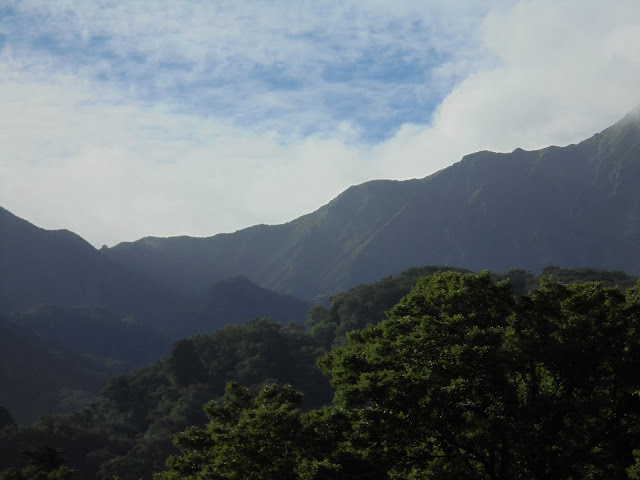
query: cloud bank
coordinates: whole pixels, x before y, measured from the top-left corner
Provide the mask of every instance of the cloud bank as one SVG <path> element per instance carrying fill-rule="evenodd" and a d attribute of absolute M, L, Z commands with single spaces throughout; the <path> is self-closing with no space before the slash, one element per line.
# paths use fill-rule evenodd
<path fill-rule="evenodd" d="M 45 228 L 70 228 L 98 246 L 150 235 L 210 235 L 261 223 L 281 223 L 318 208 L 352 184 L 378 178 L 402 179 L 426 176 L 477 150 L 507 151 L 573 143 L 604 129 L 640 103 L 640 4 L 635 1 L 540 1 L 456 2 L 456 6 L 421 2 L 346 2 L 339 6 L 326 2 L 144 2 L 16 1 L 0 10 L 0 205 Z"/>

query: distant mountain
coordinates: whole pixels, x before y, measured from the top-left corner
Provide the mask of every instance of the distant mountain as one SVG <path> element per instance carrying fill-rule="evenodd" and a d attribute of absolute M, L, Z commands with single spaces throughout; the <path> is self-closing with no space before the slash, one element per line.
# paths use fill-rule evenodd
<path fill-rule="evenodd" d="M 126 267 L 115 264 L 79 236 L 67 230 L 45 230 L 31 224 L 0 208 L 0 298 L 0 311 L 6 312 L 26 309 L 36 305 L 89 305 L 103 307 L 123 315 L 133 314 L 152 322 L 159 316 L 163 316 L 177 300 L 176 296 L 166 288 L 156 285 L 151 279 L 131 273 Z"/>
<path fill-rule="evenodd" d="M 299 299 L 269 291 L 254 284 L 245 277 L 235 277 L 208 283 L 200 289 L 194 290 L 176 288 L 172 281 L 162 286 L 141 272 L 134 272 L 126 262 L 119 265 L 105 254 L 106 248 L 98 251 L 76 234 L 66 230 L 52 231 L 41 229 L 0 208 L 0 310 L 8 314 L 13 321 L 76 352 L 102 358 L 106 357 L 139 365 L 155 359 L 169 347 L 168 341 L 150 326 L 177 339 L 204 331 L 210 331 L 230 323 L 238 323 L 265 316 L 284 323 L 291 321 L 304 322 L 310 305 Z"/>
<path fill-rule="evenodd" d="M 42 338 L 31 330 L 8 321 L 0 316 L 0 406 L 6 407 L 17 423 L 29 423 L 45 413 L 59 413 L 73 411 L 97 399 L 97 395 L 109 376 L 116 373 L 99 362 L 82 356 L 46 339 Z"/>
<path fill-rule="evenodd" d="M 216 283 L 184 309 L 167 329 L 176 338 L 182 338 L 201 332 L 210 332 L 229 324 L 240 324 L 256 318 L 268 317 L 273 321 L 286 324 L 290 322 L 303 323 L 306 319 L 310 304 L 291 296 L 276 293 L 257 286 L 244 276 L 237 276 Z"/>
<path fill-rule="evenodd" d="M 86 306 L 56 306 L 48 305 L 34 307 L 22 312 L 11 313 L 7 316 L 13 323 L 28 328 L 45 340 L 51 341 L 77 353 L 104 360 L 115 365 L 121 364 L 122 368 L 147 365 L 169 351 L 171 342 L 157 331 L 139 322 L 132 316 L 122 317 L 103 308 Z"/>
<path fill-rule="evenodd" d="M 452 166 L 423 179 L 404 181 L 374 181 L 350 188 L 319 210 L 282 225 L 259 225 L 232 233 L 206 238 L 177 237 L 169 238 L 150 237 L 104 250 L 104 255 L 117 263 L 183 292 L 200 292 L 213 282 L 238 274 L 244 275 L 263 287 L 305 298 L 334 293 L 357 284 L 369 282 L 412 266 L 439 264 L 476 270 L 487 269 L 498 271 L 520 268 L 536 271 L 546 265 L 585 266 L 640 274 L 640 109 L 636 109 L 615 125 L 578 144 L 561 148 L 554 146 L 534 151 L 516 150 L 508 154 L 480 152 L 467 156 Z"/>

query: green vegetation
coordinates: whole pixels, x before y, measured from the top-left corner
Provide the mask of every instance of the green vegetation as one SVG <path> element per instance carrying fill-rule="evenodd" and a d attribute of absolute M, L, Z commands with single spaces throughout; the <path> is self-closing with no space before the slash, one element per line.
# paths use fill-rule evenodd
<path fill-rule="evenodd" d="M 385 318 L 385 313 L 410 292 L 420 278 L 437 273 L 451 271 L 462 273 L 471 273 L 471 271 L 442 266 L 411 267 L 398 275 L 386 277 L 372 284 L 363 284 L 332 297 L 328 307 L 317 305 L 311 309 L 307 322 L 309 333 L 316 341 L 328 349 L 333 345 L 343 345 L 346 341 L 346 334 L 353 330 L 359 330 L 370 324 L 376 324 Z M 589 281 L 598 281 L 607 286 L 617 286 L 624 290 L 633 287 L 639 278 L 630 276 L 622 272 L 597 270 L 586 268 L 577 268 L 567 269 L 554 266 L 543 267 L 542 275 L 536 275 L 521 269 L 511 270 L 505 273 L 491 275 L 494 282 L 508 279 L 511 283 L 514 295 L 519 296 L 537 288 L 541 279 L 548 279 L 564 283 L 583 283 Z"/>
<path fill-rule="evenodd" d="M 637 478 L 640 441 L 640 375 L 640 295 L 639 286 L 625 294 L 618 289 L 591 283 L 567 285 L 545 280 L 532 292 L 516 299 L 508 280 L 493 284 L 489 274 L 467 275 L 453 272 L 434 275 L 421 281 L 390 313 L 387 320 L 349 335 L 347 346 L 335 348 L 318 361 L 336 389 L 333 405 L 303 414 L 298 407 L 301 396 L 287 386 L 266 385 L 253 398 L 247 390 L 230 383 L 222 400 L 205 404 L 205 410 L 210 420 L 205 430 L 191 427 L 175 438 L 181 454 L 169 457 L 167 472 L 156 476 L 156 480 L 211 478 L 281 479 L 378 478 L 401 479 L 435 478 L 502 479 Z"/>
<path fill-rule="evenodd" d="M 26 450 L 21 453 L 21 457 L 25 460 L 26 466 L 22 468 L 11 467 L 0 473 L 0 480 L 71 480 L 76 472 L 67 466 L 57 450 L 52 447 L 48 446 L 41 451 L 36 451 Z"/>
<path fill-rule="evenodd" d="M 443 266 L 427 266 L 418 268 L 410 268 L 398 275 L 384 278 L 375 283 L 360 285 L 333 297 L 328 308 L 321 305 L 315 306 L 309 313 L 307 324 L 309 328 L 309 334 L 319 343 L 327 348 L 346 343 L 346 334 L 351 331 L 361 329 L 368 325 L 377 323 L 384 319 L 386 312 L 411 290 L 420 278 L 434 273 L 449 271 L 470 272 Z"/>
<path fill-rule="evenodd" d="M 231 325 L 209 334 L 202 334 L 177 342 L 169 355 L 149 366 L 109 380 L 98 401 L 74 413 L 44 416 L 31 426 L 9 425 L 0 430 L 0 468 L 19 467 L 20 452 L 26 449 L 38 450 L 49 444 L 61 449 L 70 466 L 78 470 L 78 476 L 83 479 L 111 480 L 116 475 L 124 479 L 150 478 L 152 471 L 162 470 L 166 457 L 175 451 L 170 439 L 175 433 L 191 425 L 202 424 L 206 418 L 201 407 L 209 399 L 221 397 L 228 381 L 235 381 L 256 391 L 267 382 L 289 383 L 305 393 L 305 408 L 313 408 L 330 401 L 331 391 L 328 380 L 315 365 L 315 359 L 323 352 L 300 326 L 292 325 L 284 327 L 265 319 L 257 319 L 241 325 Z"/>
<path fill-rule="evenodd" d="M 640 122 L 630 116 L 578 145 L 499 154 L 481 151 L 428 178 L 403 182 L 379 180 L 350 188 L 319 210 L 282 225 L 263 225 L 209 238 L 150 238 L 98 251 L 69 230 L 45 231 L 0 209 L 0 479 L 144 480 L 186 478 L 247 479 L 539 479 L 640 478 L 639 294 L 637 279 L 622 272 L 543 265 L 587 265 L 640 273 L 638 190 L 640 179 Z M 507 273 L 473 275 L 462 267 L 476 270 L 487 268 Z M 303 326 L 309 304 L 281 292 L 317 301 Z M 125 375 L 132 366 L 145 365 L 163 352 L 167 356 Z M 436 262 L 446 266 L 401 269 Z M 171 349 L 165 336 L 177 341 Z"/>
<path fill-rule="evenodd" d="M 555 266 L 547 266 L 542 269 L 541 276 L 546 277 L 561 283 L 574 283 L 599 282 L 606 286 L 617 286 L 624 290 L 626 290 L 633 287 L 637 281 L 637 277 L 632 277 L 621 271 L 606 271 L 589 268 L 581 268 L 565 269 Z"/>
<path fill-rule="evenodd" d="M 638 319 L 638 287 L 626 296 L 617 288 L 589 283 L 579 286 L 556 283 L 553 279 L 576 280 L 599 277 L 628 286 L 637 280 L 618 273 L 549 268 L 546 280 L 522 270 L 477 276 L 443 267 L 413 268 L 370 285 L 361 285 L 332 298 L 329 306 L 312 308 L 306 328 L 300 324 L 281 325 L 263 318 L 178 340 L 167 356 L 144 368 L 112 378 L 92 404 L 71 413 L 45 416 L 30 426 L 13 424 L 14 404 L 0 411 L 0 470 L 19 472 L 32 466 L 20 461 L 23 450 L 41 451 L 51 444 L 60 450 L 78 480 L 151 479 L 153 473 L 168 469 L 160 478 L 191 478 L 182 468 L 205 468 L 223 478 L 232 478 L 234 469 L 249 478 L 341 479 L 410 478 L 422 478 L 432 468 L 452 469 L 451 478 L 487 478 L 483 466 L 493 454 L 508 478 L 536 478 L 512 476 L 514 468 L 533 468 L 521 458 L 525 447 L 498 454 L 497 439 L 505 438 L 504 446 L 524 435 L 531 449 L 549 445 L 548 458 L 563 464 L 570 451 L 593 459 L 592 478 L 618 471 L 609 466 L 612 445 L 619 441 L 639 450 L 634 423 L 638 411 L 625 383 L 632 381 L 638 353 L 633 325 Z M 595 450 L 583 453 L 597 435 L 590 428 L 611 432 L 614 437 L 603 437 Z M 618 461 L 632 472 L 633 455 L 625 446 Z M 463 444 L 471 448 L 475 442 L 484 446 L 471 459 Z M 613 407 L 623 433 L 612 428 Z M 80 364 L 50 364 L 61 371 Z M 19 335 L 6 337 L 9 346 L 18 344 Z M 447 463 L 452 455 L 462 462 L 455 468 Z M 568 478 L 561 475 L 550 469 L 547 478 Z M 612 381 L 618 391 L 610 403 Z M 421 459 L 431 456 L 433 462 L 425 467 Z M 580 470 L 573 478 L 591 478 Z M 8 324 L 14 332 L 23 332 L 16 324 Z M 463 470 L 470 461 L 476 470 Z M 39 380 L 46 383 L 48 369 Z M 587 430 L 570 430 L 580 424 Z M 277 454 L 278 464 L 269 463 Z"/>
<path fill-rule="evenodd" d="M 45 340 L 30 330 L 8 321 L 0 316 L 0 405 L 6 408 L 12 417 L 20 424 L 33 422 L 38 416 L 48 413 L 73 411 L 96 399 L 101 387 L 118 370 L 107 368 L 103 363 L 76 353 Z"/>

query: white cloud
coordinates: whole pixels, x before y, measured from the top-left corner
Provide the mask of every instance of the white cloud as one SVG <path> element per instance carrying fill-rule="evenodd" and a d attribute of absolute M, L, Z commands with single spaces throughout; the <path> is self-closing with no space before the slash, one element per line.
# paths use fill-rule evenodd
<path fill-rule="evenodd" d="M 0 88 L 2 96 L 11 99 L 0 119 L 0 141 L 6 153 L 1 163 L 0 196 L 4 206 L 38 224 L 51 228 L 70 228 L 96 244 L 136 238 L 149 234 L 210 234 L 237 229 L 258 222 L 282 222 L 313 209 L 323 203 L 327 195 L 335 195 L 352 183 L 354 173 L 349 168 L 349 150 L 343 138 L 310 137 L 287 144 L 276 134 L 254 132 L 223 124 L 216 119 L 174 113 L 163 108 L 88 102 L 80 87 L 71 83 L 44 88 L 24 82 L 4 82 Z"/>
<path fill-rule="evenodd" d="M 468 7 L 463 15 L 458 9 L 427 2 L 398 2 L 392 9 L 382 3 L 280 2 L 276 3 L 188 1 L 165 0 L 158 2 L 93 2 L 77 1 L 55 2 L 13 2 L 16 14 L 0 21 L 0 29 L 9 39 L 4 57 L 18 68 L 47 81 L 55 74 L 64 73 L 119 88 L 132 101 L 174 102 L 189 110 L 210 111 L 241 124 L 260 125 L 286 132 L 295 124 L 301 133 L 316 132 L 326 120 L 377 122 L 381 111 L 393 127 L 402 123 L 402 114 L 397 113 L 399 104 L 408 111 L 416 104 L 430 105 L 448 92 L 445 84 L 424 89 L 421 77 L 411 76 L 411 71 L 428 73 L 435 62 L 451 55 L 467 39 L 468 24 L 487 8 Z"/>
<path fill-rule="evenodd" d="M 517 147 L 528 149 L 541 148 L 550 144 L 564 145 L 582 140 L 612 124 L 640 102 L 640 47 L 637 41 L 640 36 L 640 3 L 633 1 L 608 2 L 578 1 L 533 1 L 519 3 L 511 8 L 491 11 L 478 30 L 485 54 L 484 61 L 456 87 L 438 107 L 431 126 L 406 128 L 384 148 L 390 153 L 401 149 L 396 176 L 421 176 L 425 165 L 424 152 L 437 159 L 430 163 L 431 168 L 444 168 L 461 155 L 479 150 L 510 151 Z"/>
<path fill-rule="evenodd" d="M 18 2 L 19 19 L 0 19 L 0 32 L 11 37 L 0 54 L 0 205 L 46 228 L 70 228 L 97 245 L 153 235 L 209 235 L 261 223 L 281 223 L 319 207 L 350 185 L 372 179 L 423 177 L 460 159 L 462 155 L 486 148 L 502 151 L 576 142 L 606 127 L 639 103 L 640 53 L 640 4 L 635 1 L 542 1 L 471 3 L 448 2 L 424 7 L 424 2 L 395 2 L 393 11 L 386 2 L 350 3 L 334 8 L 322 2 L 246 6 L 240 2 L 168 2 L 151 6 L 145 2 Z M 380 68 L 416 64 L 424 73 L 420 82 L 413 77 L 408 85 L 367 71 L 349 82 L 322 79 L 324 67 L 348 66 L 376 49 L 389 58 L 375 59 Z M 58 40 L 58 49 L 36 49 L 28 32 L 16 38 L 16 25 L 35 19 L 38 33 Z M 300 82 L 295 88 L 269 84 L 253 71 L 258 65 L 276 67 L 276 73 Z M 395 134 L 385 140 L 363 142 L 363 131 L 379 122 Z M 110 56 L 90 57 L 82 49 L 96 36 L 102 36 Z M 184 68 L 159 68 L 170 62 L 179 62 Z"/>

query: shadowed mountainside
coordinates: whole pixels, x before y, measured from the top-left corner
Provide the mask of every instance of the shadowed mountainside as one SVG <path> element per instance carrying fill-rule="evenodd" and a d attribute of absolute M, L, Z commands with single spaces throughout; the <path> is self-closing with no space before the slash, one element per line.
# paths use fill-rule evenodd
<path fill-rule="evenodd" d="M 184 338 L 200 332 L 210 332 L 230 324 L 240 324 L 255 318 L 268 317 L 272 320 L 286 325 L 290 322 L 303 323 L 306 319 L 310 304 L 291 296 L 276 293 L 259 287 L 243 276 L 237 276 L 215 283 L 206 292 L 187 305 L 176 317 L 174 322 L 165 329 L 175 338 Z"/>
<path fill-rule="evenodd" d="M 87 242 L 77 235 L 67 230 L 47 230 L 37 227 L 0 207 L 0 264 L 2 271 L 0 278 L 0 312 L 23 310 L 38 305 L 87 305 L 103 307 L 122 315 L 132 314 L 151 323 L 164 316 L 179 298 L 174 293 L 146 278 L 130 272 L 127 268 L 113 263 Z"/>
<path fill-rule="evenodd" d="M 69 412 L 82 407 L 96 399 L 100 389 L 109 377 L 118 372 L 104 366 L 98 361 L 79 354 L 41 337 L 29 329 L 8 321 L 0 316 L 0 387 L 0 405 L 5 406 L 18 423 L 29 423 L 45 413 L 54 413 Z"/>
<path fill-rule="evenodd" d="M 200 292 L 212 283 L 234 275 L 244 275 L 263 287 L 304 298 L 334 293 L 357 284 L 371 281 L 415 265 L 440 264 L 476 270 L 487 269 L 498 271 L 520 268 L 537 271 L 545 265 L 584 266 L 640 273 L 640 193 L 640 111 L 639 107 L 613 126 L 576 145 L 529 151 L 518 149 L 508 154 L 480 152 L 466 156 L 459 162 L 424 179 L 404 181 L 372 181 L 348 189 L 332 201 L 314 212 L 282 225 L 259 225 L 232 233 L 206 238 L 179 237 L 165 238 L 149 237 L 101 251 L 113 261 L 183 292 Z"/>
<path fill-rule="evenodd" d="M 79 354 L 101 359 L 106 359 L 115 365 L 120 364 L 124 368 L 146 365 L 169 351 L 171 341 L 153 328 L 139 322 L 132 316 L 122 317 L 102 308 L 86 306 L 56 306 L 48 305 L 34 307 L 22 312 L 13 312 L 7 315 L 8 319 L 17 325 L 27 328 L 39 335 L 43 339 L 61 345 Z"/>

